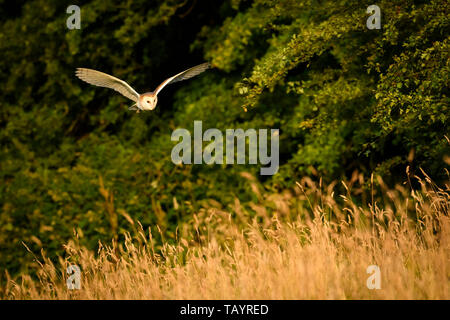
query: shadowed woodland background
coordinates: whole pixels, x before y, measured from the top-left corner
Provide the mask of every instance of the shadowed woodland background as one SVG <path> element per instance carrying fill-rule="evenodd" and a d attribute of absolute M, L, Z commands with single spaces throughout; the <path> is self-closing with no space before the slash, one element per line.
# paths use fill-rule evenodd
<path fill-rule="evenodd" d="M 373 1 L 230 0 L 112 1 L 108 0 L 72 1 L 49 0 L 13 1 L 0 0 L 0 144 L 0 271 L 9 273 L 32 272 L 35 262 L 22 243 L 38 254 L 42 247 L 51 258 L 64 254 L 63 246 L 77 231 L 83 246 L 94 250 L 100 241 L 120 240 L 133 227 L 129 218 L 140 221 L 145 228 L 162 230 L 154 241 L 175 239 L 177 226 L 192 219 L 192 214 L 203 208 L 226 208 L 237 199 L 244 205 L 257 197 L 246 178 L 253 174 L 265 192 L 276 194 L 294 186 L 304 175 L 330 182 L 337 179 L 350 179 L 355 170 L 370 179 L 371 174 L 380 175 L 391 185 L 405 181 L 407 165 L 411 175 L 420 174 L 419 167 L 441 184 L 447 179 L 449 144 L 444 136 L 449 134 L 449 7 L 447 1 L 376 1 L 382 13 L 382 30 L 368 30 L 366 9 Z M 241 165 L 173 165 L 170 156 L 174 142 L 169 141 L 172 131 L 179 127 L 192 129 L 194 120 L 203 120 L 203 128 L 280 128 L 280 171 L 273 177 L 259 177 L 259 166 Z M 74 77 L 75 67 L 97 69 L 125 80 L 139 92 L 151 91 L 165 78 L 204 61 L 210 61 L 215 68 L 191 80 L 166 87 L 160 94 L 156 111 L 137 114 L 126 109 L 133 103 L 111 90 L 91 86 Z M 81 6 L 81 30 L 68 30 L 66 9 L 71 3 Z"/>

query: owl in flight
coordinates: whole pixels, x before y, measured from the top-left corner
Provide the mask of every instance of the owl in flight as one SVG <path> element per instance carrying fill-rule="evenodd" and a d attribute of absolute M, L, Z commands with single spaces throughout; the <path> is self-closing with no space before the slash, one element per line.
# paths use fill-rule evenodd
<path fill-rule="evenodd" d="M 133 88 L 124 81 L 102 72 L 91 69 L 83 68 L 77 68 L 76 72 L 76 76 L 82 80 L 90 84 L 102 87 L 110 88 L 120 93 L 124 96 L 134 101 L 136 103 L 130 107 L 129 110 L 135 110 L 138 112 L 141 110 L 153 110 L 157 104 L 157 95 L 166 85 L 191 78 L 205 71 L 210 67 L 210 63 L 204 63 L 188 69 L 169 78 L 162 82 L 154 91 L 141 94 L 137 93 Z"/>

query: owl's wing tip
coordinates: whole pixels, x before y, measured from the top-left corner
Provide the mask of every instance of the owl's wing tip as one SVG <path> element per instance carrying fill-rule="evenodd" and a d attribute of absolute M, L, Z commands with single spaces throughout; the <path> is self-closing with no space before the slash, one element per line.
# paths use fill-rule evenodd
<path fill-rule="evenodd" d="M 77 70 L 75 72 L 77 73 L 81 73 L 86 72 L 90 69 L 79 67 L 75 69 Z"/>

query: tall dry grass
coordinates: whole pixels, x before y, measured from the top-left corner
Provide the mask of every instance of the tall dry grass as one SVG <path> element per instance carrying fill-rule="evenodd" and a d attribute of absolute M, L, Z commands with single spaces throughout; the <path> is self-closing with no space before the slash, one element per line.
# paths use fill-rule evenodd
<path fill-rule="evenodd" d="M 448 183 L 441 189 L 427 177 L 418 180 L 422 188 L 415 191 L 406 186 L 398 186 L 392 190 L 387 189 L 381 180 L 366 182 L 356 174 L 351 181 L 342 184 L 345 192 L 340 195 L 335 194 L 340 185 L 334 184 L 325 187 L 305 177 L 296 190 L 277 194 L 264 194 L 254 177 L 244 174 L 255 194 L 255 202 L 244 205 L 237 200 L 230 210 L 212 208 L 201 210 L 190 222 L 179 226 L 174 244 L 167 242 L 158 248 L 151 235 L 130 218 L 130 223 L 136 226 L 136 235 L 126 235 L 126 241 L 100 246 L 97 253 L 78 246 L 76 238 L 67 245 L 67 257 L 54 264 L 43 255 L 39 259 L 40 267 L 37 280 L 28 275 L 9 280 L 2 293 L 4 299 L 450 299 L 449 230 L 450 189 Z M 82 270 L 80 290 L 68 290 L 66 286 L 66 266 L 76 263 Z M 369 274 L 365 273 L 370 264 L 379 266 L 381 273 L 381 289 L 369 289 L 366 284 Z M 358 205 L 352 200 L 355 196 L 366 201 Z M 379 188 L 370 187 L 366 192 L 361 186 L 377 184 Z"/>

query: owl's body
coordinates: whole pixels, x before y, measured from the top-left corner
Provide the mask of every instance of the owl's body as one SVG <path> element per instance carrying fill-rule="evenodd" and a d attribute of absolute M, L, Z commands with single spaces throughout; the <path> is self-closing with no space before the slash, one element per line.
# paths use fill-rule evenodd
<path fill-rule="evenodd" d="M 203 72 L 210 67 L 210 63 L 202 63 L 204 64 L 197 65 L 163 81 L 154 91 L 141 94 L 138 93 L 124 81 L 102 72 L 91 69 L 82 68 L 78 68 L 76 72 L 76 76 L 87 83 L 98 86 L 109 88 L 119 92 L 124 96 L 135 102 L 135 104 L 130 107 L 129 110 L 135 110 L 138 112 L 141 110 L 146 111 L 155 109 L 157 102 L 157 95 L 166 85 L 191 78 Z"/>

